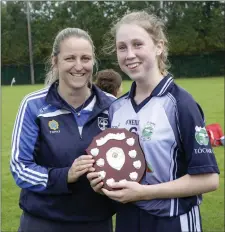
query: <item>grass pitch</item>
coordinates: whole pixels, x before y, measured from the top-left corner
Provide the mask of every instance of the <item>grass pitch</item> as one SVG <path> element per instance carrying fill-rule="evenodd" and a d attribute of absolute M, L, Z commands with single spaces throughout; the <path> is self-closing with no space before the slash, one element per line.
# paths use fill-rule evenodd
<path fill-rule="evenodd" d="M 18 205 L 20 189 L 16 186 L 9 169 L 9 163 L 11 152 L 10 143 L 11 145 L 11 136 L 15 118 L 20 103 L 23 97 L 27 94 L 38 89 L 43 88 L 43 85 L 14 86 L 12 87 L 6 86 L 2 86 L 2 132 L 1 130 L 2 138 L 2 157 L 1 161 L 2 167 L 2 199 L 1 203 L 2 215 L 2 231 L 9 232 L 14 232 L 18 230 L 19 221 L 21 212 Z M 218 122 L 224 130 L 224 78 L 190 78 L 188 79 L 179 79 L 174 81 L 178 84 L 192 94 L 195 99 L 201 106 L 204 112 L 207 124 Z M 218 190 L 212 193 L 204 194 L 201 209 L 203 225 L 203 232 L 220 232 L 224 231 L 224 147 L 214 148 L 214 150 L 220 170 L 220 186 Z M 123 84 L 124 93 L 128 91 L 131 84 L 131 81 L 124 81 Z"/>

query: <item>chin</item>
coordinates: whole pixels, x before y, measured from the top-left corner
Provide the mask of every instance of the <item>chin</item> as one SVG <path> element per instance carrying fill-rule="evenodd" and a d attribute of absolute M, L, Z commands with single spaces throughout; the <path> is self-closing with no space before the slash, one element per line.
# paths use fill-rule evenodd
<path fill-rule="evenodd" d="M 136 71 L 137 72 L 133 72 L 129 70 L 124 70 L 124 72 L 127 76 L 128 75 L 129 78 L 134 81 L 141 79 L 142 79 L 142 77 L 141 73 Z"/>
<path fill-rule="evenodd" d="M 74 81 L 70 83 L 72 87 L 77 88 L 81 88 L 87 85 L 88 81 L 89 80 L 77 80 L 75 81 Z"/>
<path fill-rule="evenodd" d="M 143 77 L 139 75 L 129 75 L 130 79 L 134 81 L 138 81 L 143 79 Z"/>
<path fill-rule="evenodd" d="M 81 83 L 83 84 L 71 84 L 70 87 L 71 88 L 75 90 L 81 89 L 85 87 L 86 85 L 86 83 Z"/>

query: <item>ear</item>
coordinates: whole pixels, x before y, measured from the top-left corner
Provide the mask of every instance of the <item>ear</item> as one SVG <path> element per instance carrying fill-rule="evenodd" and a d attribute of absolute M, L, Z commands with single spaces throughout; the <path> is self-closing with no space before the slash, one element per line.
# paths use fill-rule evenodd
<path fill-rule="evenodd" d="M 162 54 L 164 48 L 164 44 L 163 40 L 159 40 L 157 44 L 156 45 L 156 55 L 159 56 Z"/>
<path fill-rule="evenodd" d="M 53 68 L 56 64 L 57 66 L 57 56 L 53 56 L 51 58 L 51 62 Z"/>

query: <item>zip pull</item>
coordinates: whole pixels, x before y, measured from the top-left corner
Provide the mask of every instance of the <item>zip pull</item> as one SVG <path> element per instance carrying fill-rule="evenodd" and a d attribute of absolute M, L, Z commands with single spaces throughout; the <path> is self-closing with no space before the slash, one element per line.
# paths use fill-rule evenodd
<path fill-rule="evenodd" d="M 78 127 L 78 131 L 80 136 L 80 139 L 82 139 L 82 133 L 83 127 L 81 128 Z"/>

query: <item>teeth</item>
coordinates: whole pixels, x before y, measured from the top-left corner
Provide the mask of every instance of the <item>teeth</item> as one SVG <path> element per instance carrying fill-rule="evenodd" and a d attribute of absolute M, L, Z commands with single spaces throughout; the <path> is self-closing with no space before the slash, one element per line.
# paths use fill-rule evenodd
<path fill-rule="evenodd" d="M 71 73 L 72 76 L 80 77 L 84 75 L 85 74 L 79 73 Z"/>
<path fill-rule="evenodd" d="M 137 67 L 138 65 L 139 67 L 139 63 L 134 63 L 136 64 L 128 64 L 127 67 L 132 69 Z"/>

